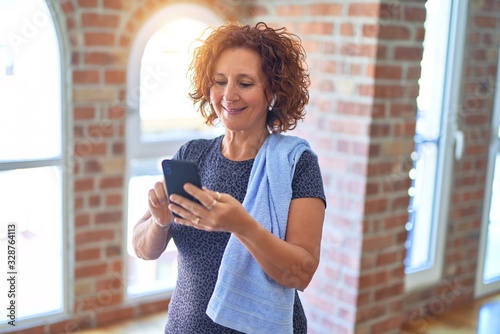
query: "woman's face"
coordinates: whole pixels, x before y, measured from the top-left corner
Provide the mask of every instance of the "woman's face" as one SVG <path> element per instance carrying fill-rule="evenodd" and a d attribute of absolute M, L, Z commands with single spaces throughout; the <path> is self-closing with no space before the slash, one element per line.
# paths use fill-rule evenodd
<path fill-rule="evenodd" d="M 210 89 L 210 100 L 213 107 L 226 130 L 238 132 L 244 132 L 261 131 L 266 128 L 266 119 L 269 103 L 266 98 L 265 94 L 266 84 L 266 79 L 261 66 L 262 65 L 260 56 L 255 52 L 251 50 L 243 48 L 231 48 L 222 52 L 215 63 L 213 80 L 214 84 Z"/>

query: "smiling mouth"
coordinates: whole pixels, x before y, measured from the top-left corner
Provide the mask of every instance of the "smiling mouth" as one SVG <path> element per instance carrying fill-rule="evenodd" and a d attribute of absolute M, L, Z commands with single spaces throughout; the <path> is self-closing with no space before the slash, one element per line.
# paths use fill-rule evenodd
<path fill-rule="evenodd" d="M 240 108 L 232 108 L 222 107 L 230 114 L 236 114 L 242 112 L 245 108 L 246 110 L 246 107 Z"/>

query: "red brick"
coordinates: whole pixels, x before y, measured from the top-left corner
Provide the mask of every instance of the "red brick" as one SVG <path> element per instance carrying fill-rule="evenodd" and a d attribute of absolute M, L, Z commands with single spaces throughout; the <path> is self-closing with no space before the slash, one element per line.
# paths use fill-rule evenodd
<path fill-rule="evenodd" d="M 379 25 L 379 33 L 378 37 L 381 39 L 394 40 L 408 40 L 410 37 L 410 30 L 407 28 L 403 26 L 381 25 Z"/>
<path fill-rule="evenodd" d="M 88 160 L 84 162 L 84 172 L 88 174 L 93 174 L 102 172 L 102 163 L 98 160 Z"/>
<path fill-rule="evenodd" d="M 354 36 L 355 33 L 353 24 L 351 23 L 342 23 L 340 27 L 340 32 L 341 36 Z"/>
<path fill-rule="evenodd" d="M 473 18 L 475 27 L 482 28 L 496 28 L 497 20 L 499 20 L 495 17 L 489 16 L 477 16 Z"/>
<path fill-rule="evenodd" d="M 94 180 L 89 178 L 85 179 L 83 179 L 75 180 L 74 185 L 74 191 L 76 192 L 80 192 L 84 191 L 93 190 L 94 188 Z"/>
<path fill-rule="evenodd" d="M 91 220 L 90 215 L 85 213 L 86 214 L 75 214 L 74 220 L 75 226 L 77 228 L 89 226 Z"/>
<path fill-rule="evenodd" d="M 88 32 L 84 35 L 85 46 L 113 46 L 115 42 L 115 35 L 112 33 L 98 32 L 100 33 Z"/>
<path fill-rule="evenodd" d="M 105 230 L 99 230 L 95 229 L 95 230 L 84 232 L 80 232 L 75 235 L 75 243 L 78 245 L 82 245 L 87 243 L 91 243 L 105 241 L 112 241 L 116 234 L 116 231 L 107 229 Z"/>
<path fill-rule="evenodd" d="M 404 8 L 405 17 L 404 15 L 404 17 L 405 21 L 410 22 L 424 22 L 426 18 L 426 14 L 427 12 L 425 8 L 421 6 L 422 7 L 408 7 Z"/>
<path fill-rule="evenodd" d="M 109 28 L 117 28 L 120 21 L 120 17 L 116 15 L 110 14 L 87 13 L 82 13 L 82 23 L 84 27 L 88 27 Z"/>
<path fill-rule="evenodd" d="M 102 263 L 100 264 L 81 266 L 75 269 L 75 279 L 79 279 L 89 277 L 98 276 L 103 274 L 106 273 L 107 269 L 107 265 L 106 263 Z"/>
<path fill-rule="evenodd" d="M 276 6 L 276 15 L 281 16 L 287 17 L 290 16 L 303 16 L 305 15 L 305 11 L 304 6 L 300 5 L 287 5 L 285 6 Z"/>
<path fill-rule="evenodd" d="M 311 4 L 309 7 L 310 11 L 310 15 L 319 16 L 340 16 L 342 13 L 344 6 L 343 4 L 337 3 L 322 3 L 320 4 Z"/>
<path fill-rule="evenodd" d="M 75 11 L 75 7 L 73 5 L 70 1 L 64 1 L 61 3 L 61 7 L 64 13 L 69 15 L 69 14 L 74 12 Z"/>
<path fill-rule="evenodd" d="M 90 195 L 88 199 L 88 205 L 91 207 L 99 207 L 101 202 L 101 196 L 99 195 Z"/>
<path fill-rule="evenodd" d="M 115 70 L 113 71 L 106 71 L 105 74 L 105 82 L 109 84 L 124 84 L 126 81 L 126 72 L 122 70 Z"/>
<path fill-rule="evenodd" d="M 77 0 L 78 2 L 79 7 L 90 8 L 97 7 L 97 1 L 99 0 Z M 64 1 L 67 2 L 69 1 Z"/>
<path fill-rule="evenodd" d="M 362 36 L 366 38 L 374 38 L 378 36 L 379 34 L 379 30 L 382 28 L 378 25 L 376 24 L 363 24 L 362 32 Z"/>
<path fill-rule="evenodd" d="M 95 143 L 99 143 L 103 141 L 104 139 L 105 138 L 110 137 L 114 137 L 115 135 L 115 131 L 114 126 L 111 122 L 107 121 L 108 122 L 104 122 L 97 124 L 93 124 L 88 127 L 87 135 L 87 139 Z"/>
<path fill-rule="evenodd" d="M 103 2 L 104 8 L 111 9 L 117 9 L 115 10 L 123 9 L 125 6 L 125 2 L 122 0 L 103 0 Z"/>
<path fill-rule="evenodd" d="M 90 248 L 92 249 L 78 250 L 76 251 L 75 256 L 75 261 L 79 263 L 84 261 L 88 261 L 95 260 L 99 259 L 101 254 L 101 249 L 99 248 Z"/>
<path fill-rule="evenodd" d="M 377 65 L 369 65 L 368 68 L 368 75 L 373 78 L 380 79 L 392 79 L 396 80 L 402 78 L 402 67 L 397 65 L 381 65 L 375 64 Z"/>
<path fill-rule="evenodd" d="M 103 190 L 106 189 L 118 188 L 122 188 L 124 183 L 123 181 L 123 177 L 119 176 L 121 177 L 104 177 L 99 183 L 99 189 Z"/>
<path fill-rule="evenodd" d="M 114 224 L 118 222 L 121 222 L 123 216 L 121 211 L 116 212 L 110 211 L 106 211 L 108 212 L 99 213 L 95 215 L 95 223 L 98 224 L 106 224 L 110 223 Z"/>
<path fill-rule="evenodd" d="M 87 70 L 81 71 L 75 70 L 73 73 L 73 82 L 76 83 L 81 83 L 85 84 L 90 83 L 98 83 L 99 81 L 99 71 L 95 70 Z"/>
<path fill-rule="evenodd" d="M 377 46 L 375 45 L 370 44 L 348 43 L 343 43 L 341 47 L 341 55 L 345 56 L 349 56 L 364 57 L 373 58 L 376 56 L 377 52 Z"/>
<path fill-rule="evenodd" d="M 359 282 L 359 289 L 361 290 L 370 289 L 376 286 L 384 285 L 387 280 L 389 277 L 389 272 L 384 270 L 381 270 L 383 271 L 379 271 L 370 273 L 363 273 L 360 275 Z M 359 295 L 358 297 L 358 305 L 359 303 Z"/>
<path fill-rule="evenodd" d="M 255 17 L 269 15 L 269 12 L 267 7 L 265 6 L 253 5 L 249 5 L 248 8 L 247 12 L 250 17 Z"/>
<path fill-rule="evenodd" d="M 115 63 L 117 59 L 114 55 L 108 52 L 88 52 L 84 54 L 84 60 L 86 64 L 93 65 L 106 65 Z"/>
<path fill-rule="evenodd" d="M 125 153 L 125 144 L 121 142 L 119 143 L 114 143 L 112 147 L 112 153 L 115 155 L 121 155 Z"/>
<path fill-rule="evenodd" d="M 95 116 L 95 108 L 91 107 L 75 107 L 74 110 L 73 114 L 73 118 L 76 120 L 89 120 L 94 118 Z"/>
<path fill-rule="evenodd" d="M 302 34 L 306 34 L 306 35 L 310 34 L 321 35 L 332 35 L 333 33 L 334 26 L 332 23 L 322 22 L 307 22 L 305 23 L 300 23 L 299 25 L 299 29 L 301 33 Z"/>
<path fill-rule="evenodd" d="M 109 119 L 113 119 L 124 120 L 125 118 L 126 112 L 126 108 L 122 106 L 113 106 L 108 109 L 108 117 Z"/>
<path fill-rule="evenodd" d="M 107 145 L 104 143 L 92 143 L 90 140 L 86 139 L 88 140 L 83 140 L 76 143 L 75 148 L 75 154 L 80 157 L 90 156 L 103 155 L 107 152 Z"/>
<path fill-rule="evenodd" d="M 392 246 L 394 244 L 394 240 L 393 235 L 389 234 L 386 234 L 382 235 L 365 236 L 363 242 L 363 251 L 366 252 L 370 252 L 376 250 L 383 250 L 384 248 Z M 388 201 L 386 200 L 384 199 L 384 201 Z"/>
<path fill-rule="evenodd" d="M 376 260 L 376 265 L 379 266 L 385 266 L 390 265 L 396 262 L 398 259 L 399 252 L 395 251 L 390 251 L 392 252 L 388 252 L 382 253 L 377 255 Z"/>
<path fill-rule="evenodd" d="M 123 199 L 122 195 L 116 194 L 109 194 L 111 195 L 106 195 L 105 202 L 106 206 L 114 206 L 123 204 Z"/>
<path fill-rule="evenodd" d="M 380 6 L 378 3 L 352 3 L 351 5 L 350 3 L 348 10 L 348 14 L 349 16 L 358 17 L 377 17 L 379 16 L 379 12 Z"/>
<path fill-rule="evenodd" d="M 395 59 L 397 60 L 401 60 L 418 61 L 422 59 L 423 49 L 424 48 L 418 47 L 412 47 L 400 46 L 395 48 Z"/>

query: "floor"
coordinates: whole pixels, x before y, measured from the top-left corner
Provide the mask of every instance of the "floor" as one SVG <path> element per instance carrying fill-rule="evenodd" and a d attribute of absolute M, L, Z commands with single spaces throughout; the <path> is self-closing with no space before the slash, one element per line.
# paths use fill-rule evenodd
<path fill-rule="evenodd" d="M 412 326 L 407 326 L 401 330 L 401 334 L 500 334 L 500 294 L 478 300 L 471 304 L 453 309 L 434 319 L 421 319 Z M 166 313 L 161 313 L 133 321 L 129 321 L 108 327 L 80 332 L 80 334 L 154 334 L 163 333 L 163 329 L 166 321 Z"/>
<path fill-rule="evenodd" d="M 433 319 L 421 319 L 412 326 L 406 325 L 400 334 L 500 334 L 500 294 L 495 295 L 478 300 L 471 304 L 452 309 Z"/>
<path fill-rule="evenodd" d="M 81 334 L 160 334 L 164 333 L 164 329 L 167 315 L 167 313 L 165 312 L 130 321 L 125 322 L 115 325 L 101 328 L 97 329 L 93 329 L 79 332 Z"/>

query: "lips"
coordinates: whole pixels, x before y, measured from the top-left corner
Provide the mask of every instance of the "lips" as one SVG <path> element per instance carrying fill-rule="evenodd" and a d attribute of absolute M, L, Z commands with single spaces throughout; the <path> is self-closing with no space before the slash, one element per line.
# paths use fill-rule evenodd
<path fill-rule="evenodd" d="M 240 108 L 231 108 L 223 107 L 227 112 L 230 115 L 235 115 L 241 112 L 245 109 L 246 109 L 246 107 Z"/>

